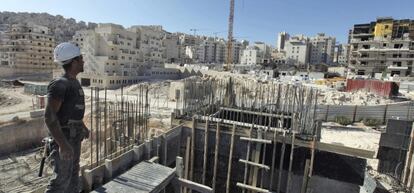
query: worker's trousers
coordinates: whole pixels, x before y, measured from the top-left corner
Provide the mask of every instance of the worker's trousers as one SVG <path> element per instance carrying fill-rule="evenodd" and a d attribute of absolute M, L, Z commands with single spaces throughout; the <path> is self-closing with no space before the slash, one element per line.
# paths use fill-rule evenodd
<path fill-rule="evenodd" d="M 59 148 L 57 144 L 53 144 L 53 149 L 50 156 L 54 168 L 53 170 L 54 174 L 50 180 L 45 193 L 79 193 L 79 172 L 80 164 L 79 166 L 80 158 L 81 142 L 84 137 L 84 125 L 79 123 L 80 124 L 70 124 L 65 128 L 61 128 L 66 138 L 73 149 L 74 153 L 72 160 L 61 160 L 59 153 Z"/>

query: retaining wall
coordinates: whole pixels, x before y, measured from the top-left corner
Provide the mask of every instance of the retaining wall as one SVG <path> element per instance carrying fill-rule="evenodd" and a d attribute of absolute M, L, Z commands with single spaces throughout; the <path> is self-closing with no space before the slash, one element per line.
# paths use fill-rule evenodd
<path fill-rule="evenodd" d="M 36 147 L 41 145 L 41 141 L 48 133 L 47 129 L 44 123 L 44 117 L 40 117 L 32 119 L 24 120 L 19 120 L 15 122 L 8 123 L 4 125 L 0 126 L 0 155 L 5 155 L 16 152 L 31 148 Z"/>

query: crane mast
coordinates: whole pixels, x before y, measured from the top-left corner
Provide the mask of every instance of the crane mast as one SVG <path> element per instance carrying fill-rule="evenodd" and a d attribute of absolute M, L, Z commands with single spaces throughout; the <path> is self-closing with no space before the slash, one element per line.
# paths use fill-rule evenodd
<path fill-rule="evenodd" d="M 226 71 L 231 70 L 231 66 L 233 62 L 232 53 L 232 49 L 233 43 L 232 45 L 233 39 L 233 31 L 234 13 L 234 4 L 235 4 L 234 0 L 230 0 L 230 10 L 228 24 L 228 33 L 227 50 L 226 64 L 225 69 Z"/>

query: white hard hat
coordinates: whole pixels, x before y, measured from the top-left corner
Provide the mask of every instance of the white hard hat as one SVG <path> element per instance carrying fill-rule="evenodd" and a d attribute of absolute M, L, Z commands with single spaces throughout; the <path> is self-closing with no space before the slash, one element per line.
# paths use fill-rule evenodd
<path fill-rule="evenodd" d="M 75 45 L 71 43 L 67 42 L 65 42 L 56 46 L 56 47 L 54 50 L 54 62 L 55 62 L 61 65 L 64 65 L 64 62 L 74 58 L 81 55 L 80 48 Z"/>

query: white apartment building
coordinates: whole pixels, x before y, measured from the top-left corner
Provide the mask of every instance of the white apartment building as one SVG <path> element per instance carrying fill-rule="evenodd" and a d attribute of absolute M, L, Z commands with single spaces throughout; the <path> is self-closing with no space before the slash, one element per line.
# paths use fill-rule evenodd
<path fill-rule="evenodd" d="M 333 64 L 334 55 L 336 38 L 328 36 L 327 35 L 326 37 L 324 33 L 318 33 L 317 36 L 310 38 L 309 42 L 310 44 L 309 64 Z"/>
<path fill-rule="evenodd" d="M 84 72 L 79 75 L 80 83 L 85 86 L 91 86 L 110 89 L 119 87 L 123 85 L 137 83 L 144 80 L 155 78 L 159 79 L 161 78 L 174 79 L 179 76 L 179 71 L 174 69 L 169 69 L 161 68 L 163 60 L 162 56 L 163 54 L 162 41 L 158 38 L 162 35 L 153 34 L 149 35 L 148 34 L 155 31 L 161 32 L 160 28 L 150 26 L 147 28 L 142 26 L 125 29 L 122 26 L 113 24 L 100 24 L 93 30 L 87 30 L 79 31 L 74 35 L 73 40 L 81 49 L 85 63 Z"/>
<path fill-rule="evenodd" d="M 51 31 L 46 27 L 33 24 L 15 24 L 8 27 L 2 27 L 7 30 L 2 33 L 0 41 L 0 77 L 31 76 L 35 79 L 38 79 L 34 76 L 38 76 L 40 79 L 47 78 L 52 78 L 52 71 L 57 67 L 53 62 L 53 50 L 55 46 L 55 40 Z"/>
<path fill-rule="evenodd" d="M 263 63 L 267 63 L 269 62 L 271 58 L 272 48 L 268 45 L 263 42 L 254 42 L 254 46 L 258 48 L 261 52 L 263 56 Z"/>
<path fill-rule="evenodd" d="M 284 48 L 286 55 L 286 63 L 291 64 L 293 64 L 299 66 L 307 65 L 309 62 L 309 51 L 310 47 L 308 38 L 302 35 L 298 35 L 298 36 L 291 37 L 288 41 L 285 42 L 285 50 Z"/>
<path fill-rule="evenodd" d="M 339 44 L 337 47 L 336 58 L 335 56 L 336 60 L 337 61 L 333 61 L 341 65 L 346 65 L 348 64 L 349 50 L 349 45 L 347 44 Z"/>
<path fill-rule="evenodd" d="M 286 32 L 281 32 L 278 34 L 277 43 L 276 41 L 277 48 L 279 51 L 284 50 L 285 46 L 285 42 L 290 39 L 290 35 Z"/>
<path fill-rule="evenodd" d="M 255 65 L 262 64 L 264 59 L 264 54 L 262 50 L 255 46 L 250 46 L 243 50 L 243 54 L 242 54 L 240 63 L 243 65 Z"/>
<path fill-rule="evenodd" d="M 190 59 L 188 63 L 215 63 L 222 64 L 226 62 L 227 52 L 227 42 L 223 39 L 220 38 L 204 37 L 204 40 L 199 44 L 191 46 L 186 46 L 186 58 Z M 232 47 L 232 51 L 233 63 L 239 63 L 240 57 L 240 53 L 243 47 L 243 45 L 239 42 L 233 42 Z"/>

